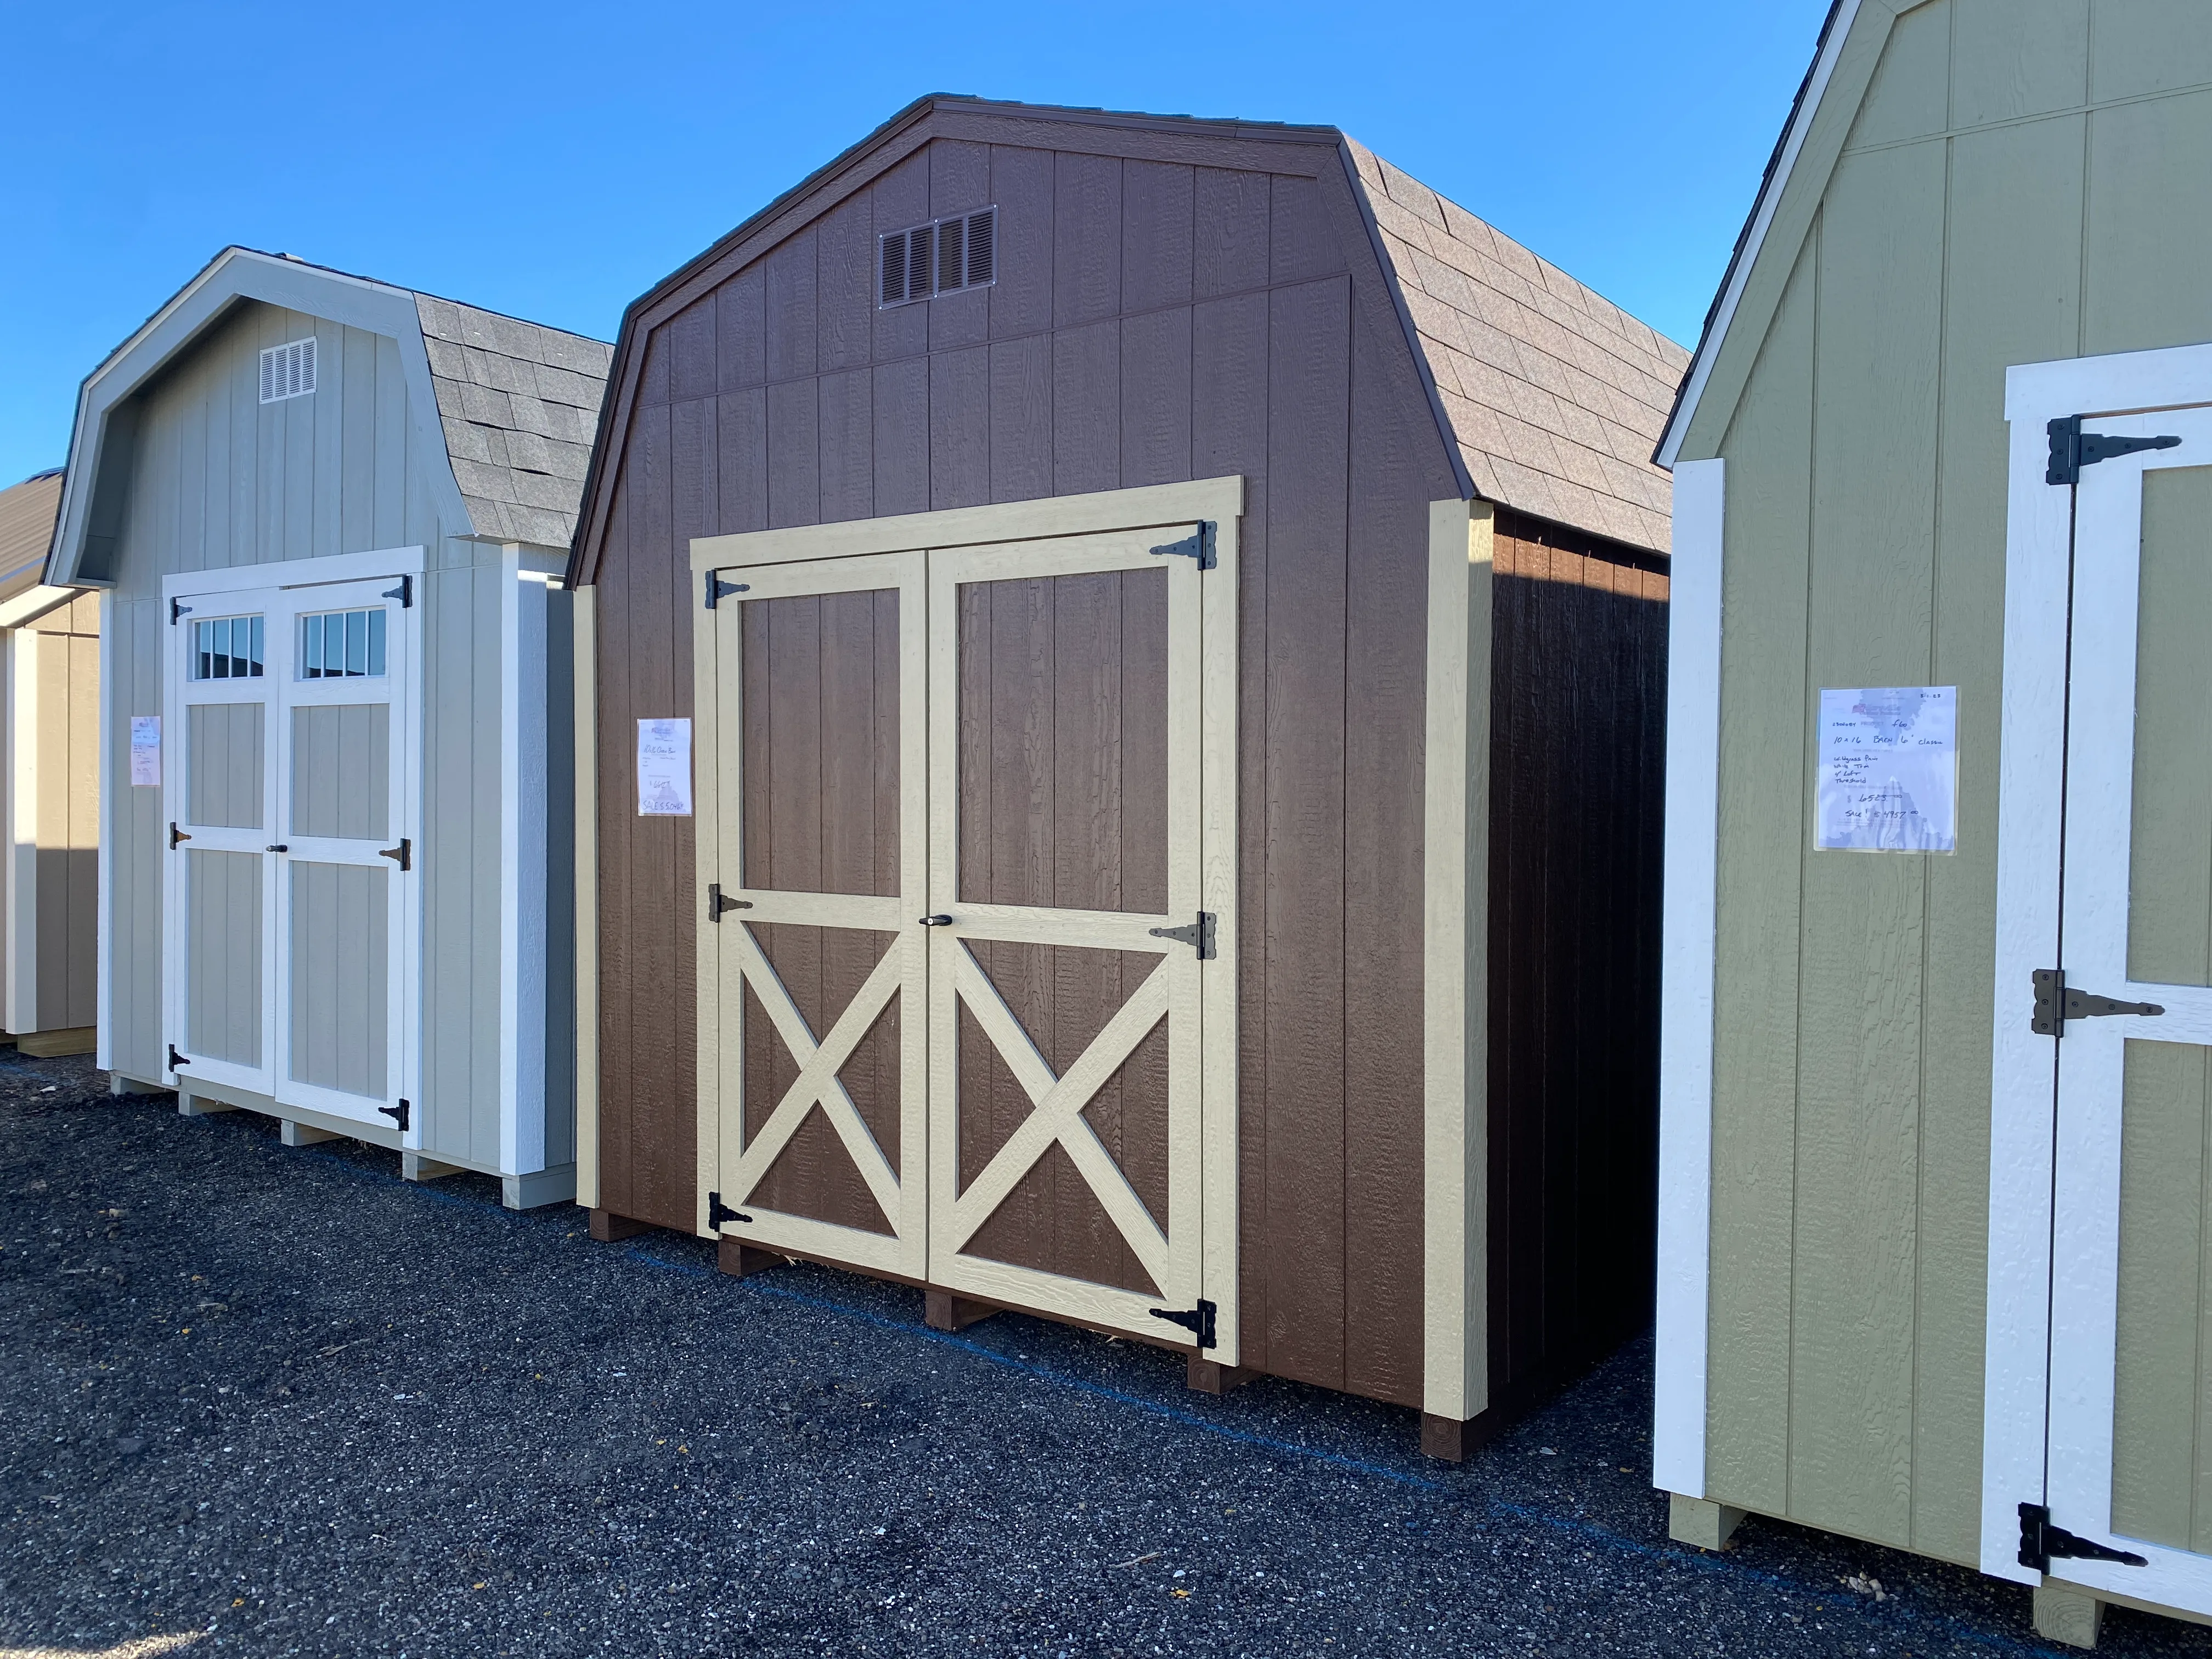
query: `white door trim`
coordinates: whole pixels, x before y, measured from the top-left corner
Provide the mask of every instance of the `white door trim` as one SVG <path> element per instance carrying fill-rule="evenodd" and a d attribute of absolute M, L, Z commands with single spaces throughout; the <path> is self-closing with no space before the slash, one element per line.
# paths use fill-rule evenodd
<path fill-rule="evenodd" d="M 425 550 L 419 545 L 289 561 L 174 573 L 163 575 L 161 592 L 164 599 L 257 589 L 308 586 L 422 573 L 426 568 Z"/>
<path fill-rule="evenodd" d="M 2075 415 L 2158 409 L 2212 402 L 2212 344 L 2016 366 L 2008 370 L 2006 407 L 2010 443 L 1996 923 L 1982 1515 L 1980 1565 L 1984 1573 L 2034 1585 L 2042 1576 L 2019 1563 L 2019 1504 L 2044 1497 L 2048 1392 L 2056 1069 L 2052 1041 L 2029 1030 L 2031 972 L 2056 963 L 2058 940 L 2071 491 L 2045 483 L 2048 421 Z M 2138 1568 L 2130 1594 L 2156 1595 Z M 2067 1577 L 2087 1583 L 2087 1564 L 2067 1564 Z"/>
<path fill-rule="evenodd" d="M 1724 535 L 1724 459 L 1679 462 L 1674 469 L 1674 552 L 1670 570 L 1660 1087 L 1661 1104 L 1652 1481 L 1659 1489 L 1693 1498 L 1705 1495 L 1717 853 Z"/>

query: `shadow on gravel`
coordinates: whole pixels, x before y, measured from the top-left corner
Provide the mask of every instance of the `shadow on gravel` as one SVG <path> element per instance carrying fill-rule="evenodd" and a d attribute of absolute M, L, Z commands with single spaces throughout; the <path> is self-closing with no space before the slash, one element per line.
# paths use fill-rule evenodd
<path fill-rule="evenodd" d="M 1721 1556 L 1673 1546 L 1648 1475 L 1649 1349 L 1638 1343 L 1462 1468 L 1420 1459 L 1412 1413 L 1270 1379 L 1217 1400 L 1185 1392 L 1180 1360 L 1158 1351 L 1005 1314 L 953 1337 L 922 1327 L 919 1293 L 808 1266 L 730 1281 L 704 1242 L 666 1234 L 594 1245 L 574 1207 L 511 1214 L 485 1178 L 404 1184 L 393 1155 L 344 1141 L 286 1150 L 270 1122 L 244 1113 L 183 1120 L 167 1097 L 113 1097 L 85 1060 L 30 1060 L 0 1053 L 0 1653 L 521 1656 L 895 1655 L 2006 1655 L 2053 1652 L 2028 1631 L 2026 1591 L 1933 1562 L 1753 1519 Z M 2195 1628 L 2114 1612 L 2102 1651 L 2126 1656 L 2203 1652 Z"/>

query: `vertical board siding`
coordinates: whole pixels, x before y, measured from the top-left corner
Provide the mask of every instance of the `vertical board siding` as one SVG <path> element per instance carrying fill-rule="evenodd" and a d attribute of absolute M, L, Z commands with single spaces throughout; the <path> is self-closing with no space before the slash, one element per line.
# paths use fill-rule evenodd
<path fill-rule="evenodd" d="M 29 629 L 36 636 L 39 725 L 34 737 L 39 787 L 36 807 L 36 1030 L 76 1029 L 94 1025 L 97 1014 L 99 610 L 101 599 L 88 594 L 37 621 Z"/>
<path fill-rule="evenodd" d="M 1510 1408 L 1571 1376 L 1649 1323 L 1656 1217 L 1657 1002 L 1668 582 L 1662 562 L 1501 510 L 1493 538 L 1490 956 L 1490 1370 L 1492 1399 Z"/>
<path fill-rule="evenodd" d="M 2197 7 L 2084 5 L 2079 0 L 1934 0 L 1897 18 L 1870 88 L 1802 242 L 1763 254 L 1794 267 L 1773 316 L 1724 343 L 1742 394 L 1699 410 L 1684 457 L 1729 459 L 1717 892 L 1709 1401 L 1707 1498 L 1964 1562 L 1978 1559 L 1996 779 L 2008 433 L 2002 405 L 2008 365 L 2212 340 L 2212 179 L 2195 161 L 2212 142 L 2212 15 Z M 1894 859 L 1810 850 L 1814 699 L 1822 687 L 1952 684 L 1960 688 L 1960 851 L 1947 858 Z"/>
<path fill-rule="evenodd" d="M 937 139 L 890 166 L 833 210 L 691 302 L 650 337 L 599 548 L 602 1055 L 604 1204 L 686 1231 L 695 1224 L 690 823 L 636 818 L 630 755 L 635 719 L 690 713 L 689 537 L 1237 473 L 1248 481 L 1240 546 L 1240 1246 L 1245 1363 L 1293 1377 L 1418 1405 L 1420 1377 L 1419 988 L 1426 503 L 1458 493 L 1401 337 L 1371 330 L 1364 286 L 1379 280 L 1364 241 L 1342 242 L 1334 150 L 1290 150 L 1279 173 Z M 1530 777 L 1528 800 L 1570 823 L 1578 848 L 1632 822 L 1649 848 L 1607 853 L 1584 884 L 1554 872 L 1514 951 L 1603 935 L 1610 894 L 1654 891 L 1651 755 L 1657 664 L 1650 572 L 1581 545 L 1570 556 L 1628 576 L 1533 577 L 1524 618 L 1532 654 L 1509 675 L 1520 742 L 1565 720 L 1588 720 L 1594 816 L 1569 812 L 1557 771 Z M 989 201 L 999 207 L 999 279 L 983 293 L 872 313 L 872 356 L 854 347 L 846 260 L 874 258 L 872 236 Z M 1607 1191 L 1638 1153 L 1591 1147 L 1586 1104 L 1608 1087 L 1649 1091 L 1642 1032 L 1571 1073 L 1561 1122 L 1537 1132 L 1532 1158 L 1574 1203 Z M 1513 1273 L 1558 1284 L 1598 1269 L 1561 1204 L 1533 1200 Z M 1581 1328 L 1516 1334 L 1498 1362 L 1516 1376 L 1565 1365 L 1646 1294 L 1635 1275 Z M 1532 962 L 1505 994 L 1553 1000 L 1524 1066 L 1584 1041 L 1571 988 Z M 1553 676 L 1584 610 L 1601 617 L 1623 658 Z M 686 466 L 718 477 L 712 523 L 678 523 Z M 1606 970 L 1646 993 L 1647 917 Z M 1033 963 L 1042 1010 L 1060 969 Z M 672 366 L 678 350 L 714 354 L 714 368 Z M 1608 723 L 1591 713 L 1610 696 L 1631 710 Z M 1649 1209 L 1639 1191 L 1620 1196 L 1624 1217 Z"/>

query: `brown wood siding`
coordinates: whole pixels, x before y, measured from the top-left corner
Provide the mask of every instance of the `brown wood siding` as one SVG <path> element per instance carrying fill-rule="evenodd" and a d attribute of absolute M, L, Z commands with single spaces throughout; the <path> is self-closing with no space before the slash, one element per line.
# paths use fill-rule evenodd
<path fill-rule="evenodd" d="M 647 322 L 632 383 L 617 394 L 604 533 L 581 552 L 601 591 L 603 1204 L 688 1231 L 694 1217 L 691 825 L 635 817 L 632 721 L 690 712 L 690 537 L 1239 473 L 1248 481 L 1240 599 L 1240 1208 L 1243 1362 L 1285 1376 L 1418 1405 L 1422 1370 L 1420 973 L 1426 503 L 1461 493 L 1334 146 L 941 113 L 781 215 L 725 263 L 691 272 Z M 999 207 L 999 280 L 993 287 L 885 312 L 866 304 L 877 234 L 992 202 Z"/>
<path fill-rule="evenodd" d="M 1501 511 L 1495 535 L 1491 905 L 1491 1359 L 1492 1396 L 1511 1408 L 1573 1375 L 1649 1322 L 1654 1273 L 1660 916 L 1668 581 L 1662 560 Z"/>

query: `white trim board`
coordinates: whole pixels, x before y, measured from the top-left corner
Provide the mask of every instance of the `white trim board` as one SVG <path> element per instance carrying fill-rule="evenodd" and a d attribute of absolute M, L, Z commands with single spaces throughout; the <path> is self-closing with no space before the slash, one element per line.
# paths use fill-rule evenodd
<path fill-rule="evenodd" d="M 1980 1570 L 1996 1577 L 2039 1585 L 2041 1576 L 2018 1563 L 2020 1504 L 2045 1495 L 2056 1081 L 2051 1040 L 2033 1034 L 2026 1016 L 2030 973 L 2057 960 L 2059 927 L 2062 801 L 2072 491 L 2045 483 L 2049 420 L 2073 415 L 2167 408 L 2212 402 L 2212 344 L 2016 366 L 2008 370 L 2006 406 L 2010 438 L 1996 924 Z"/>
<path fill-rule="evenodd" d="M 1862 5 L 1862 0 L 1841 0 L 1816 57 L 1802 95 L 1784 134 L 1781 151 L 1756 204 L 1741 249 L 1731 263 L 1717 306 L 1694 355 L 1682 392 L 1654 455 L 1657 465 L 1671 469 L 1675 466 L 1684 437 L 1692 422 L 1717 356 L 1723 346 L 1782 198 L 1788 187 Z"/>
<path fill-rule="evenodd" d="M 426 568 L 425 548 L 419 545 L 386 550 L 331 555 L 275 562 L 233 566 L 166 574 L 162 577 L 161 595 L 164 599 L 199 594 L 269 588 L 288 589 L 422 573 Z"/>
<path fill-rule="evenodd" d="M 1660 1093 L 1661 1110 L 1653 1449 L 1654 1486 L 1686 1497 L 1703 1498 L 1705 1488 L 1719 745 L 1726 462 L 1716 459 L 1678 464 L 1674 480 L 1674 550 L 1670 580 Z"/>

